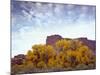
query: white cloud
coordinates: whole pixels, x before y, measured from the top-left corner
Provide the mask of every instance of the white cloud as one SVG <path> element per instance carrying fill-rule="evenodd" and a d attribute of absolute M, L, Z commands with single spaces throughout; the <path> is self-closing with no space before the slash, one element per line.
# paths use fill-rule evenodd
<path fill-rule="evenodd" d="M 75 25 L 75 24 L 66 26 L 66 22 L 65 25 L 62 26 L 60 23 L 61 26 L 57 26 L 56 24 L 55 26 L 47 25 L 50 26 L 46 29 L 42 27 L 40 27 L 37 29 L 35 29 L 31 27 L 25 27 L 21 28 L 19 32 L 13 33 L 12 44 L 12 51 L 13 51 L 12 53 L 13 55 L 22 53 L 26 53 L 28 49 L 31 49 L 31 46 L 35 44 L 41 44 L 39 43 L 45 44 L 46 40 L 46 37 L 50 35 L 58 34 L 66 38 L 73 38 L 84 37 L 88 37 L 90 39 L 95 39 L 95 24 L 91 23 L 84 24 L 80 23 L 76 23 L 80 25 Z"/>
<path fill-rule="evenodd" d="M 91 20 L 85 20 L 85 19 L 87 15 L 86 12 L 89 10 L 86 7 L 82 8 L 80 8 L 81 10 L 74 10 L 74 5 L 66 5 L 66 9 L 65 11 L 65 7 L 62 5 L 57 4 L 56 7 L 53 7 L 53 4 L 46 4 L 44 5 L 40 3 L 36 3 L 36 4 L 31 2 L 29 3 L 25 3 L 20 6 L 24 9 L 20 11 L 24 14 L 24 16 L 20 15 L 15 16 L 16 18 L 16 22 L 15 29 L 17 25 L 20 27 L 19 29 L 18 31 L 12 31 L 12 56 L 17 54 L 24 53 L 29 49 L 31 49 L 31 46 L 34 44 L 45 43 L 46 39 L 47 36 L 57 34 L 61 35 L 62 37 L 69 38 L 87 37 L 90 39 L 95 39 L 95 22 Z M 82 9 L 85 12 L 80 12 Z M 78 14 L 74 12 L 79 12 Z M 75 22 L 72 21 L 75 19 Z M 12 21 L 14 22 L 13 19 Z M 21 27 L 19 26 L 23 26 Z"/>

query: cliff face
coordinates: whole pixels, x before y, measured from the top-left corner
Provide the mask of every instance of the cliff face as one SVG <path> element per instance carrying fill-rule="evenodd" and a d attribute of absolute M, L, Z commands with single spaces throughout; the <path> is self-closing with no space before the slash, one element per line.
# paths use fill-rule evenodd
<path fill-rule="evenodd" d="M 83 44 L 87 45 L 95 54 L 96 51 L 96 41 L 94 40 L 90 40 L 86 38 L 82 37 L 80 38 L 76 38 L 79 40 L 83 42 Z M 50 35 L 52 36 L 47 36 L 46 43 L 48 45 L 56 46 L 55 45 L 55 43 L 59 40 L 63 39 L 67 39 L 68 38 L 63 38 L 62 36 L 58 35 Z M 69 37 L 68 39 L 71 40 Z"/>
<path fill-rule="evenodd" d="M 21 65 L 22 64 L 24 59 L 25 59 L 25 55 L 24 54 L 20 54 L 15 56 L 13 56 L 15 57 L 11 59 L 11 63 L 12 65 L 16 64 Z"/>
<path fill-rule="evenodd" d="M 81 41 L 86 45 L 95 53 L 96 53 L 96 41 L 94 40 L 90 40 L 86 38 L 79 38 L 77 39 Z"/>
<path fill-rule="evenodd" d="M 56 42 L 57 41 L 63 39 L 60 35 L 50 35 L 52 36 L 47 36 L 46 43 L 47 45 L 51 45 L 54 46 Z"/>

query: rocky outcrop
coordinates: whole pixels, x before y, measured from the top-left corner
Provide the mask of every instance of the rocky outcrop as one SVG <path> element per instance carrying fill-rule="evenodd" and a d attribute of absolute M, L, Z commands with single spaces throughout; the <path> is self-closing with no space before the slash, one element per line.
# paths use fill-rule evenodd
<path fill-rule="evenodd" d="M 58 40 L 61 40 L 61 39 L 72 40 L 71 38 L 64 38 L 62 36 L 59 35 L 51 35 L 51 36 L 47 36 L 46 43 L 47 45 L 52 45 L 52 46 L 55 46 L 55 44 Z M 87 45 L 93 52 L 96 53 L 96 41 L 95 40 L 89 40 L 89 39 L 87 39 L 86 37 L 76 38 L 78 40 L 82 41 L 83 43 L 84 44 Z M 73 39 L 73 40 L 75 40 Z"/>
<path fill-rule="evenodd" d="M 57 41 L 63 39 L 60 35 L 50 35 L 52 36 L 47 36 L 46 43 L 46 45 L 50 45 L 54 46 Z"/>
<path fill-rule="evenodd" d="M 25 58 L 25 55 L 24 54 L 20 54 L 15 56 L 13 56 L 15 57 L 11 59 L 11 63 L 12 65 L 16 64 L 21 65 L 23 62 Z"/>
<path fill-rule="evenodd" d="M 85 38 L 81 37 L 83 38 L 79 38 L 77 39 L 83 42 L 83 44 L 84 44 L 88 46 L 95 54 L 96 52 L 96 41 L 94 40 L 90 40 L 86 38 Z"/>

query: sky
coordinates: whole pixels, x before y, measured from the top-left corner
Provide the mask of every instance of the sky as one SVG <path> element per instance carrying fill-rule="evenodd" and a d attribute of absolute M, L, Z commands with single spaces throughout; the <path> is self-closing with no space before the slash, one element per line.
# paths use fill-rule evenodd
<path fill-rule="evenodd" d="M 12 56 L 19 54 L 22 54 L 27 52 L 27 50 L 31 49 L 32 45 L 37 44 L 45 44 L 46 40 L 46 37 L 51 35 L 58 34 L 65 38 L 72 38 L 87 37 L 88 39 L 95 40 L 95 12 L 96 8 L 95 6 L 85 5 L 66 4 L 48 3 L 33 2 L 29 1 L 25 2 L 26 1 L 12 1 L 11 6 L 11 29 L 12 37 L 11 35 L 12 43 Z"/>

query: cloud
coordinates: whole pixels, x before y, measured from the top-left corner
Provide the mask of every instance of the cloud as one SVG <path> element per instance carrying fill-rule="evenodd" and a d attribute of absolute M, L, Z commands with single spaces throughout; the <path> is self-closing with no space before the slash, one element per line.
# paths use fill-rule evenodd
<path fill-rule="evenodd" d="M 90 19 L 91 16 L 95 16 L 93 12 L 95 11 L 93 10 L 92 12 L 93 7 L 91 6 L 92 9 L 90 9 L 90 6 L 83 6 L 85 5 L 80 6 L 80 5 L 64 4 L 65 5 L 61 4 L 45 3 L 36 2 L 38 3 L 30 2 L 19 2 L 19 7 L 18 5 L 17 9 L 20 8 L 18 12 L 15 13 L 15 14 L 20 12 L 21 14 L 20 13 L 21 17 L 23 14 L 23 18 L 20 18 L 19 17 L 16 19 L 20 20 L 19 19 L 22 21 L 23 19 L 27 19 L 23 22 L 28 23 L 26 22 L 34 23 L 35 21 L 40 22 L 40 21 L 42 22 L 46 22 L 50 21 L 48 22 L 55 20 L 53 21 L 58 20 L 66 20 L 68 22 L 78 22 L 76 21 L 81 20 L 85 22 L 86 21 L 89 19 Z M 87 14 L 90 13 L 92 14 Z M 14 4 L 13 6 L 15 6 Z M 93 17 L 92 19 L 94 19 Z M 14 14 L 14 11 L 13 12 Z"/>
<path fill-rule="evenodd" d="M 26 53 L 27 50 L 32 48 L 30 47 L 35 44 L 45 44 L 46 40 L 46 37 L 49 35 L 58 34 L 66 38 L 68 37 L 69 38 L 73 38 L 84 37 L 88 37 L 90 39 L 95 39 L 95 24 L 92 23 L 88 24 L 83 24 L 83 26 L 80 22 L 80 24 L 73 27 L 73 25 L 65 26 L 56 27 L 55 25 L 55 27 L 49 26 L 50 27 L 46 29 L 41 27 L 42 28 L 34 29 L 31 27 L 24 27 L 20 29 L 20 31 L 15 33 L 15 31 L 12 35 L 12 48 L 13 54 L 12 52 L 13 56 L 15 54 Z"/>
<path fill-rule="evenodd" d="M 13 55 L 23 53 L 27 51 L 29 49 L 31 49 L 31 47 L 33 44 L 37 44 L 42 43 L 44 44 L 47 36 L 49 35 L 58 34 L 66 38 L 66 37 L 71 38 L 84 37 L 88 37 L 90 39 L 95 39 L 95 7 L 91 6 L 85 6 L 65 4 L 64 5 L 62 4 L 44 3 L 25 2 L 20 2 L 15 5 L 12 5 L 14 10 L 13 10 L 12 11 L 12 45 L 12 53 Z M 17 8 L 17 11 L 14 11 L 16 10 Z"/>

